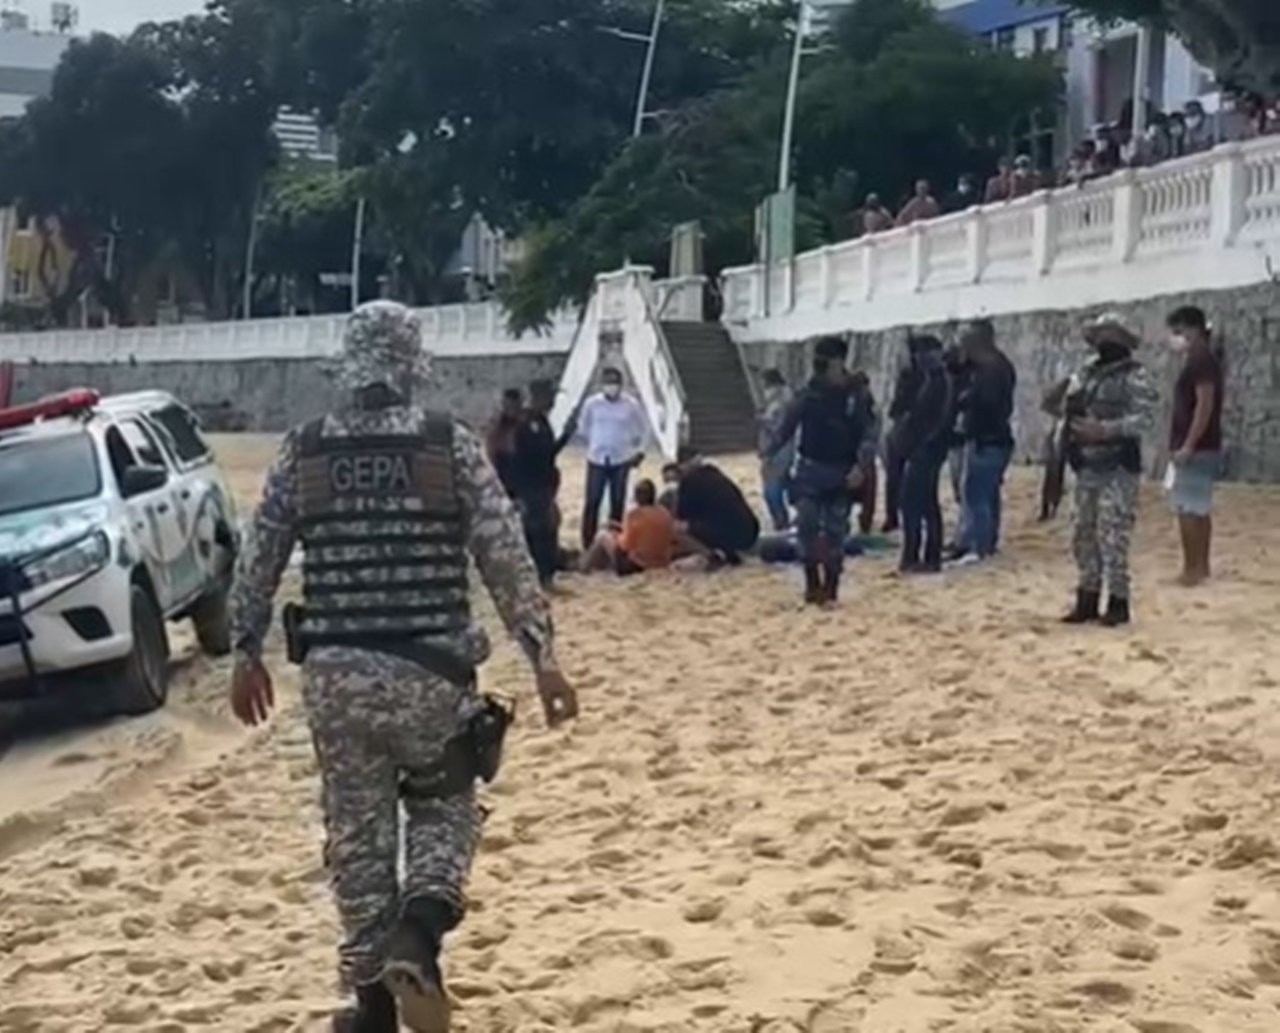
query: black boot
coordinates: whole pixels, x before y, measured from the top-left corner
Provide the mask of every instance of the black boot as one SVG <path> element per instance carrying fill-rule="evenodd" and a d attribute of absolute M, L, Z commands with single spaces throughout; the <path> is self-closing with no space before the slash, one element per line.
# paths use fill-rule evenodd
<path fill-rule="evenodd" d="M 449 1007 L 439 963 L 440 948 L 445 933 L 457 924 L 458 914 L 450 905 L 431 898 L 417 898 L 406 903 L 400 923 L 391 939 L 383 980 L 399 1002 L 401 1021 L 415 1033 L 448 1033 L 450 1028 Z"/>
<path fill-rule="evenodd" d="M 1078 590 L 1074 609 L 1063 618 L 1063 622 L 1067 624 L 1083 624 L 1098 621 L 1100 614 L 1100 593 L 1095 591 Z"/>
<path fill-rule="evenodd" d="M 823 589 L 820 577 L 820 567 L 817 563 L 808 562 L 804 563 L 805 595 L 804 599 L 806 605 L 820 605 L 824 598 Z"/>
<path fill-rule="evenodd" d="M 357 1005 L 344 1011 L 335 1016 L 332 1025 L 333 1033 L 398 1033 L 399 1029 L 396 1002 L 390 991 L 382 983 L 356 988 Z"/>
<path fill-rule="evenodd" d="M 840 565 L 828 563 L 824 569 L 824 579 L 822 599 L 823 604 L 830 606 L 838 602 L 842 569 Z"/>
<path fill-rule="evenodd" d="M 1113 595 L 1109 598 L 1106 612 L 1100 622 L 1106 627 L 1117 627 L 1129 624 L 1131 620 L 1129 601 L 1127 597 L 1118 597 Z"/>

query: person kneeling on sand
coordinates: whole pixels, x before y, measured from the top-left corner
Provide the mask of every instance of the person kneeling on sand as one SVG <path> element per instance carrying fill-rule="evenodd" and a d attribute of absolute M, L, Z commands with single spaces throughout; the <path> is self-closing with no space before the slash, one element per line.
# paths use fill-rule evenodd
<path fill-rule="evenodd" d="M 581 564 L 584 573 L 611 570 L 623 577 L 669 567 L 676 555 L 678 537 L 675 519 L 667 509 L 657 503 L 656 488 L 652 481 L 646 479 L 637 484 L 634 493 L 635 506 L 627 513 L 621 526 L 615 525 L 600 533 L 583 557 Z"/>
<path fill-rule="evenodd" d="M 739 487 L 717 467 L 703 460 L 689 449 L 682 449 L 679 458 L 679 480 L 676 498 L 676 516 L 680 523 L 679 529 L 700 545 L 713 559 L 733 566 L 740 564 L 742 555 L 751 551 L 760 537 L 760 522 Z"/>

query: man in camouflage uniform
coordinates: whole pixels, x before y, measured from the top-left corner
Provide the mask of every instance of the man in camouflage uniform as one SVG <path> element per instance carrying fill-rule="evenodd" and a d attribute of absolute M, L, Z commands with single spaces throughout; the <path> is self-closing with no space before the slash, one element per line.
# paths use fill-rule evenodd
<path fill-rule="evenodd" d="M 349 1033 L 395 1033 L 400 1018 L 415 1031 L 447 1031 L 448 1010 L 437 959 L 442 938 L 463 916 L 463 885 L 480 832 L 473 766 L 453 764 L 482 705 L 473 674 L 490 652 L 484 631 L 470 620 L 467 553 L 473 558 L 502 618 L 534 667 L 549 725 L 577 716 L 576 696 L 554 663 L 552 620 L 510 503 L 476 436 L 456 422 L 412 404 L 428 370 L 417 318 L 403 305 L 382 301 L 363 305 L 351 317 L 334 374 L 351 394 L 345 407 L 288 433 L 270 473 L 236 572 L 232 603 L 236 663 L 232 687 L 232 709 L 249 725 L 266 720 L 273 702 L 271 680 L 260 659 L 276 592 L 297 541 L 304 545 L 304 607 L 293 629 L 305 647 L 303 698 L 322 775 L 327 859 L 345 937 L 340 950 L 340 978 L 356 994 L 356 1006 L 334 1018 L 334 1030 Z M 405 862 L 403 885 L 396 875 L 402 830 Z"/>
<path fill-rule="evenodd" d="M 1117 315 L 1108 314 L 1086 326 L 1085 337 L 1097 356 L 1073 378 L 1065 400 L 1067 424 L 1067 457 L 1076 475 L 1073 551 L 1079 574 L 1076 605 L 1065 618 L 1066 623 L 1079 624 L 1100 620 L 1105 625 L 1115 627 L 1130 622 L 1129 549 L 1136 516 L 1142 466 L 1141 436 L 1152 424 L 1157 397 L 1147 370 L 1132 356 L 1139 341 Z M 1109 596 L 1105 615 L 1099 610 L 1104 582 Z"/>

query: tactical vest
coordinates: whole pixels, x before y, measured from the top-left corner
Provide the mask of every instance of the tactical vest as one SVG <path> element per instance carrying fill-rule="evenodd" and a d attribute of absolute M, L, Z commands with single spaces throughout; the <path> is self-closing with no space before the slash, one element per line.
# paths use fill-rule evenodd
<path fill-rule="evenodd" d="M 1085 371 L 1079 389 L 1067 397 L 1065 406 L 1068 418 L 1089 417 L 1103 422 L 1124 418 L 1133 404 L 1127 377 L 1139 364 L 1130 359 L 1090 367 Z M 1139 474 L 1142 468 L 1140 440 L 1134 436 L 1098 443 L 1068 442 L 1067 457 L 1072 469 L 1078 471 L 1082 469 L 1099 472 L 1126 471 Z"/>
<path fill-rule="evenodd" d="M 325 436 L 323 418 L 304 427 L 300 441 L 299 486 L 305 605 L 298 631 L 309 646 L 375 644 L 379 642 L 420 641 L 464 631 L 470 624 L 464 522 L 454 479 L 452 422 L 446 417 L 427 415 L 419 432 L 381 436 Z"/>

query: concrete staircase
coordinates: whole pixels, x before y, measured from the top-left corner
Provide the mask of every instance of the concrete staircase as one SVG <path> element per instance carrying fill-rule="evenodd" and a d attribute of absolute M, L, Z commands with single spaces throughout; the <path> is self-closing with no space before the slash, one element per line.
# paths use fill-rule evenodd
<path fill-rule="evenodd" d="M 662 328 L 685 393 L 691 446 L 704 455 L 752 452 L 756 449 L 755 408 L 750 388 L 735 345 L 724 328 L 716 323 L 681 322 L 662 322 Z"/>

